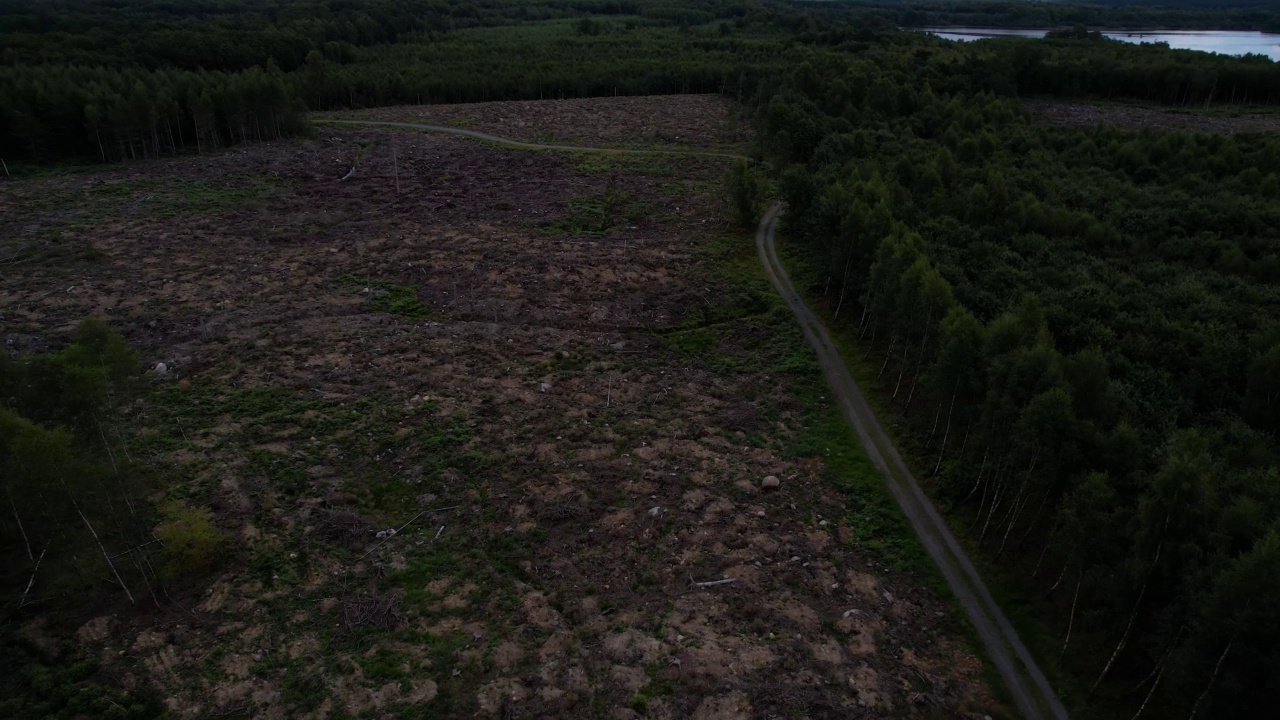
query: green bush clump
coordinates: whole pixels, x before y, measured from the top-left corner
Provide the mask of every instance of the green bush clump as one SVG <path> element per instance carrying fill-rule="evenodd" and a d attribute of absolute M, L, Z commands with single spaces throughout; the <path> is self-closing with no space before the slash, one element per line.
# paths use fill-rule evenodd
<path fill-rule="evenodd" d="M 159 564 L 157 568 L 162 578 L 170 581 L 186 576 L 203 574 L 213 569 L 224 554 L 227 546 L 225 537 L 213 522 L 211 511 L 206 508 L 193 508 L 179 501 L 165 506 L 162 510 L 163 521 L 155 527 L 154 536 L 164 545 L 158 554 Z"/>

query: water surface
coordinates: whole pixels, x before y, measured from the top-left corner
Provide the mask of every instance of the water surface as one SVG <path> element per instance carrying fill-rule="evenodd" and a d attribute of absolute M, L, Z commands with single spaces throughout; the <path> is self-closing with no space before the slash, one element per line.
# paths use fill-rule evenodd
<path fill-rule="evenodd" d="M 1263 55 L 1280 62 L 1280 34 L 1272 34 L 1253 31 L 1215 31 L 1102 31 L 1106 37 L 1134 44 L 1164 42 L 1173 48 L 1196 50 L 1238 56 L 1249 54 Z M 975 27 L 921 28 L 927 32 L 949 40 L 970 41 L 996 37 L 1011 37 L 1044 38 L 1048 29 L 1018 29 Z"/>

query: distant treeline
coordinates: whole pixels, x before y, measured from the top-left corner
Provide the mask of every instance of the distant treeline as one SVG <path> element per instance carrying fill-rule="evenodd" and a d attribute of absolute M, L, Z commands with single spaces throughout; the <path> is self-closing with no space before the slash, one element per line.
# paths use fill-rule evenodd
<path fill-rule="evenodd" d="M 1280 10 L 1275 3 L 1264 0 L 1091 0 L 1081 3 L 1010 1 L 960 1 L 942 2 L 921 0 L 853 0 L 856 6 L 876 9 L 893 22 L 905 27 L 944 26 L 1000 27 L 1013 28 L 1051 28 L 1081 25 L 1093 28 L 1150 28 L 1192 30 L 1256 30 L 1280 32 Z"/>
<path fill-rule="evenodd" d="M 133 159 L 291 135 L 305 128 L 301 110 L 408 103 L 623 94 L 738 91 L 755 83 L 754 69 L 779 62 L 783 54 L 778 29 L 766 28 L 773 15 L 756 4 L 741 2 L 678 3 L 667 0 L 548 0 L 544 2 L 427 0 L 351 2 L 344 0 L 213 0 L 178 5 L 160 0 L 6 0 L 0 12 L 0 156 L 48 161 L 66 158 Z"/>
<path fill-rule="evenodd" d="M 1103 10 L 1044 3 L 888 4 L 877 6 L 713 0 L 691 3 L 668 0 L 406 0 L 205 0 L 178 5 L 160 0 L 6 0 L 0 14 L 0 157 L 47 162 L 70 158 L 116 161 L 207 149 L 295 134 L 306 129 L 303 111 L 394 104 L 717 91 L 741 98 L 754 93 L 761 79 L 791 65 L 813 47 L 857 56 L 876 44 L 908 41 L 893 31 L 902 13 L 953 13 L 927 21 L 988 22 L 954 13 L 1005 13 L 1005 25 L 1026 13 L 1051 13 L 1053 22 L 1039 18 L 1029 24 L 1086 23 Z M 1112 41 L 1010 41 L 997 53 L 969 53 L 935 85 L 974 83 L 993 93 L 1115 97 L 1178 104 L 1275 102 L 1280 93 L 1277 66 L 1267 61 L 1248 63 L 1196 53 L 1133 47 Z"/>
<path fill-rule="evenodd" d="M 256 68 L 236 73 L 149 70 L 55 65 L 32 68 L 0 67 L 0 93 L 9 99 L 4 126 L 5 151 L 36 159 L 71 157 L 96 157 L 104 161 L 144 159 L 175 153 L 181 149 L 212 150 L 226 145 L 272 139 L 296 134 L 303 126 L 303 106 L 276 65 L 269 62 L 266 71 Z"/>

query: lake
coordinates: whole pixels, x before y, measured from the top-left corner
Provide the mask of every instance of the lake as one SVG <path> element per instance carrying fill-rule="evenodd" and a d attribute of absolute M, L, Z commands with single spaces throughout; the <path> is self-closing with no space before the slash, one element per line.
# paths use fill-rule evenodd
<path fill-rule="evenodd" d="M 1197 50 L 1238 56 L 1251 53 L 1263 55 L 1280 62 L 1280 34 L 1271 34 L 1254 31 L 1102 31 L 1106 37 L 1131 43 L 1147 43 L 1164 42 L 1173 48 Z M 922 30 L 949 40 L 970 41 L 996 37 L 1014 37 L 1043 38 L 1048 31 L 1044 29 L 1017 29 L 966 27 L 922 28 Z"/>

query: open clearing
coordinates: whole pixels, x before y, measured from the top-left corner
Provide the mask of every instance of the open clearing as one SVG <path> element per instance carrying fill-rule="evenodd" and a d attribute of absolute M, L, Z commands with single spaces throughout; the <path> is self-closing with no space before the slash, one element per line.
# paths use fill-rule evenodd
<path fill-rule="evenodd" d="M 1240 133 L 1280 133 L 1280 114 L 1268 110 L 1258 111 L 1252 108 L 1236 110 L 1166 109 L 1142 105 L 1118 103 L 1087 103 L 1053 100 L 1024 100 L 1023 107 L 1054 125 L 1090 128 L 1105 124 L 1121 127 L 1162 131 L 1176 131 L 1233 134 Z"/>
<path fill-rule="evenodd" d="M 730 100 L 714 95 L 685 95 L 676 103 L 668 96 L 593 98 L 550 101 L 521 101 L 389 107 L 372 109 L 356 113 L 318 113 L 316 119 L 341 118 L 444 125 L 480 131 L 519 141 L 570 144 L 592 147 L 690 147 L 707 150 L 744 148 L 750 137 L 749 126 L 733 117 L 736 109 Z"/>
<path fill-rule="evenodd" d="M 0 333 L 11 352 L 56 348 L 80 317 L 105 316 L 153 361 L 173 368 L 124 418 L 132 455 L 163 469 L 174 495 L 211 507 L 238 550 L 218 576 L 192 583 L 148 611 L 101 605 L 71 628 L 31 623 L 24 631 L 58 653 L 92 655 L 123 686 L 160 694 L 177 717 L 248 715 L 255 717 L 978 717 L 999 710 L 949 608 L 884 545 L 875 501 L 838 488 L 819 427 L 835 416 L 817 363 L 758 267 L 750 235 L 731 228 L 719 200 L 724 161 L 686 157 L 621 158 L 508 150 L 447 135 L 321 126 L 316 139 L 83 173 L 53 173 L 0 186 L 0 209 L 10 230 L 0 250 Z M 625 135 L 604 136 L 602 118 L 628 114 L 628 98 L 379 111 L 378 119 L 449 123 L 521 136 L 508 128 L 528 117 L 528 139 L 635 145 Z M 721 148 L 742 142 L 725 104 L 698 97 L 634 98 L 631 125 L 660 128 L 635 142 Z M 780 478 L 780 489 L 762 490 L 765 476 Z M 863 460 L 870 488 L 881 482 Z M 359 155 L 355 176 L 339 182 Z"/>

